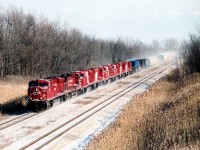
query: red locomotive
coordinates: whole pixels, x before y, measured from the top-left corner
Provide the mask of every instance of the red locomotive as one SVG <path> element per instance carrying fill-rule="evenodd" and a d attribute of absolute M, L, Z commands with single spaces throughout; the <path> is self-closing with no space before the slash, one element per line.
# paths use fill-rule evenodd
<path fill-rule="evenodd" d="M 64 78 L 58 77 L 51 77 L 53 78 L 40 79 L 34 80 L 29 82 L 28 95 L 28 106 L 39 107 L 47 107 L 50 105 L 52 106 L 55 98 L 62 98 L 64 101 L 65 99 L 65 94 L 62 92 L 66 90 L 66 85 L 67 85 Z"/>
<path fill-rule="evenodd" d="M 97 88 L 99 85 L 108 83 L 109 79 L 111 82 L 119 78 L 124 77 L 131 73 L 132 69 L 131 62 L 127 61 L 125 62 L 120 62 L 116 64 L 112 64 L 98 67 L 99 68 L 91 68 L 84 70 L 77 71 L 65 74 L 60 75 L 62 76 L 52 77 L 46 77 L 48 78 L 34 80 L 29 82 L 28 93 L 28 103 L 27 101 L 28 106 L 34 109 L 37 108 L 48 108 L 49 106 L 53 106 L 53 105 L 55 101 L 60 101 L 58 102 L 64 101 L 68 98 L 72 97 L 74 95 L 78 95 L 86 92 L 88 88 L 93 89 Z"/>

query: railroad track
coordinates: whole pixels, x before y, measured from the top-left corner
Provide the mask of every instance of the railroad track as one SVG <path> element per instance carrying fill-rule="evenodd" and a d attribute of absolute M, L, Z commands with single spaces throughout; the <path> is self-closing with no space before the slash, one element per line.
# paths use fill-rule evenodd
<path fill-rule="evenodd" d="M 14 125 L 26 120 L 35 116 L 39 114 L 39 113 L 36 113 L 32 114 L 34 113 L 29 114 L 31 113 L 28 113 L 21 115 L 17 117 L 10 119 L 4 122 L 0 123 L 0 131 L 1 131 Z M 41 113 L 43 112 L 39 112 Z"/>
<path fill-rule="evenodd" d="M 140 80 L 138 82 L 134 83 L 122 90 L 118 93 L 113 95 L 101 102 L 83 112 L 79 114 L 73 118 L 65 122 L 57 127 L 46 133 L 22 147 L 21 146 L 20 150 L 29 149 L 40 149 L 52 142 L 70 130 L 74 128 L 80 124 L 84 121 L 100 111 L 114 102 L 118 100 L 118 99 L 126 94 L 139 86 L 150 79 L 151 79 L 160 73 L 164 72 L 166 70 L 171 67 L 171 65 L 167 65 L 167 66 L 162 68 L 157 71 L 154 72 L 146 77 L 144 77 Z"/>
<path fill-rule="evenodd" d="M 10 119 L 4 122 L 0 123 L 0 131 L 1 131 L 12 126 L 21 122 L 28 119 L 33 117 L 39 114 L 40 113 L 28 113 L 21 115 L 17 117 Z"/>

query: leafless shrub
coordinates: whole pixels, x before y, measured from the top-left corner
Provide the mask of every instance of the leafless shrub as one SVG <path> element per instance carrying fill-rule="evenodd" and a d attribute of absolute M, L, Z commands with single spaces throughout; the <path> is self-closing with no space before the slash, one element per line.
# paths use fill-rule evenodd
<path fill-rule="evenodd" d="M 200 72 L 200 60 L 199 62 L 200 58 L 200 34 L 196 35 L 190 35 L 190 37 L 189 41 L 184 44 L 182 49 L 183 65 L 185 72 L 187 73 Z"/>
<path fill-rule="evenodd" d="M 105 131 L 96 137 L 89 146 L 85 148 L 89 150 L 100 149 L 134 149 L 142 150 L 159 149 L 157 150 L 166 149 L 198 149 L 200 145 L 199 141 L 200 139 L 200 98 L 199 100 L 200 92 L 200 74 L 195 74 L 184 76 L 184 78 L 179 79 L 176 74 L 178 72 L 174 71 L 172 74 L 162 79 L 151 87 L 149 91 L 135 97 L 134 101 L 130 102 L 121 114 L 115 123 L 114 123 Z"/>

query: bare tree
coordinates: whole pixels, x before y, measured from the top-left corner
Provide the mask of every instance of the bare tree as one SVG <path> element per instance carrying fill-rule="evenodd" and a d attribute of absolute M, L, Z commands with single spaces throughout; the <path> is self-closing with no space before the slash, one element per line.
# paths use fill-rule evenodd
<path fill-rule="evenodd" d="M 185 69 L 190 72 L 200 72 L 200 60 L 199 62 L 200 58 L 200 34 L 196 35 L 190 35 L 190 40 L 186 43 L 185 44 L 183 47 L 183 51 L 182 55 L 184 60 L 184 64 L 187 68 Z"/>
<path fill-rule="evenodd" d="M 164 47 L 165 51 L 177 51 L 178 50 L 180 46 L 179 47 L 179 42 L 175 39 L 173 38 L 169 38 L 171 39 L 166 39 L 164 43 Z"/>
<path fill-rule="evenodd" d="M 136 40 L 128 42 L 119 38 L 116 41 L 112 40 L 102 40 L 85 34 L 74 28 L 69 28 L 66 26 L 62 26 L 57 22 L 51 22 L 43 16 L 38 19 L 30 14 L 26 14 L 21 10 L 12 7 L 8 9 L 0 12 L 0 73 L 1 77 L 8 75 L 30 75 L 34 76 L 40 74 L 44 76 L 52 74 L 59 74 L 94 66 L 122 61 L 132 57 L 136 54 L 140 54 L 144 47 L 142 42 Z"/>
<path fill-rule="evenodd" d="M 2 79 L 4 75 L 3 69 L 4 67 L 3 57 L 4 53 L 3 55 L 3 16 L 0 12 L 0 75 Z"/>

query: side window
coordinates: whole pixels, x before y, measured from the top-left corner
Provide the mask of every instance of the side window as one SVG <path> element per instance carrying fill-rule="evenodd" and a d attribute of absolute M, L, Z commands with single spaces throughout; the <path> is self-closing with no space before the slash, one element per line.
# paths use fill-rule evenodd
<path fill-rule="evenodd" d="M 75 77 L 76 81 L 75 79 L 76 84 L 79 84 L 79 78 L 80 78 L 79 74 L 76 74 Z"/>
<path fill-rule="evenodd" d="M 79 74 L 76 74 L 76 79 L 79 79 L 80 78 Z"/>
<path fill-rule="evenodd" d="M 39 86 L 43 87 L 48 86 L 48 83 L 39 83 Z"/>

